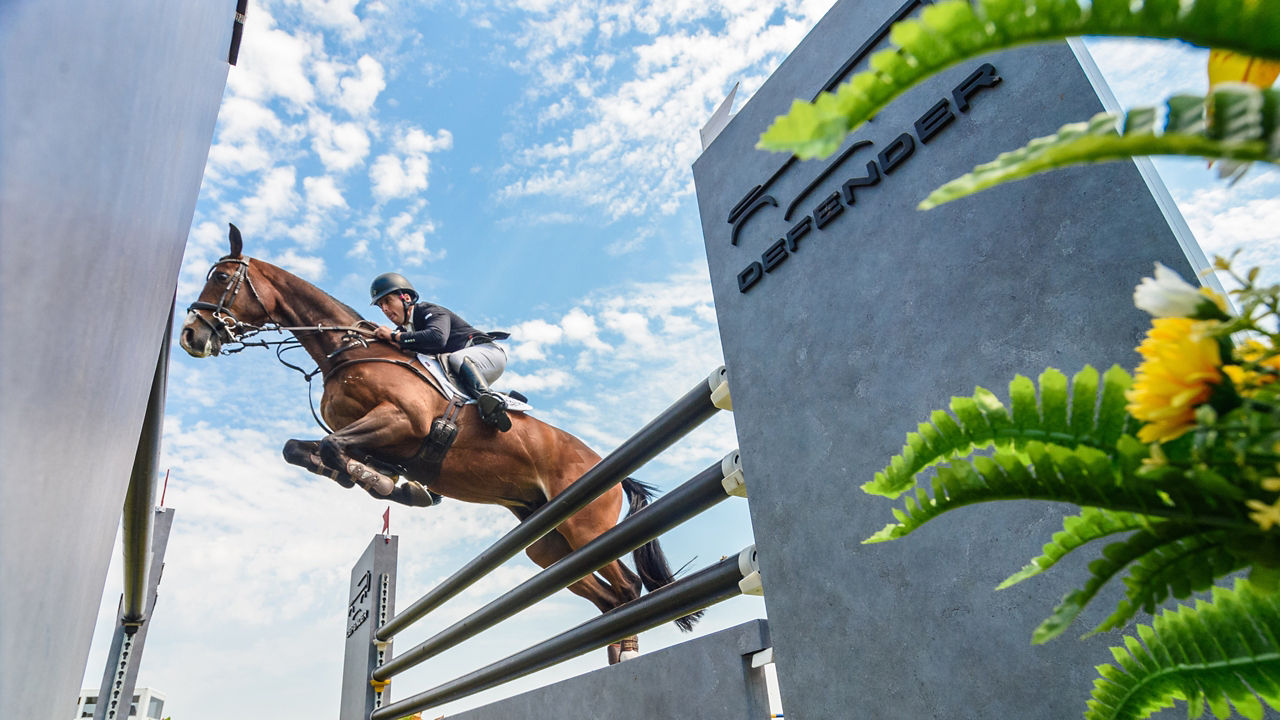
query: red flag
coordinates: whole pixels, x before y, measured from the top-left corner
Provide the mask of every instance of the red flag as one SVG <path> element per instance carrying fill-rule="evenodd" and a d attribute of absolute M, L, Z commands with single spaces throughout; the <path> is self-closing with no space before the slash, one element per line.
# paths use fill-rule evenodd
<path fill-rule="evenodd" d="M 382 517 L 383 519 L 383 523 L 382 534 L 389 534 L 389 523 L 390 507 L 388 506 L 384 512 Z"/>

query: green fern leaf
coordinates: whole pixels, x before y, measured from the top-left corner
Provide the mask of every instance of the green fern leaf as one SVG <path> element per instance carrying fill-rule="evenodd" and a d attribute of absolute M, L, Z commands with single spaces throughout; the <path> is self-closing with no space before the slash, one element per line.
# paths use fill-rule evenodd
<path fill-rule="evenodd" d="M 994 161 L 975 167 L 973 171 L 934 190 L 918 207 L 926 210 L 1001 184 L 1049 171 L 1079 164 L 1104 162 L 1146 155 L 1180 155 L 1249 162 L 1258 161 L 1274 163 L 1280 160 L 1280 149 L 1272 140 L 1276 130 L 1274 109 L 1264 112 L 1264 106 L 1280 104 L 1280 93 L 1240 85 L 1222 88 L 1205 98 L 1175 98 L 1170 100 L 1170 121 L 1163 134 L 1156 134 L 1152 126 L 1156 113 L 1150 108 L 1134 109 L 1125 116 L 1123 131 L 1119 130 L 1120 116 L 1102 112 L 1086 123 L 1074 123 L 1063 126 L 1056 135 L 1033 140 L 1021 149 L 1000 154 Z M 1214 106 L 1214 122 L 1207 126 L 1202 122 L 1205 104 Z M 1191 110 L 1199 108 L 1199 119 Z"/>
<path fill-rule="evenodd" d="M 1072 388 L 1070 431 L 1075 436 L 1087 436 L 1093 433 L 1095 427 L 1095 416 L 1097 405 L 1097 391 L 1099 375 L 1095 369 L 1090 366 L 1086 366 L 1073 377 L 1071 382 Z"/>
<path fill-rule="evenodd" d="M 1097 396 L 1098 372 L 1087 366 L 1073 378 L 1074 387 L 1068 388 L 1066 377 L 1056 369 L 1047 369 L 1039 378 L 1039 401 L 1035 382 L 1018 375 L 1010 384 L 1011 411 L 990 391 L 978 386 L 972 397 L 955 397 L 950 402 L 950 415 L 941 409 L 931 413 L 930 422 L 920 424 L 915 432 L 908 435 L 906 444 L 887 466 L 861 487 L 866 493 L 895 498 L 912 487 L 922 471 L 948 459 L 966 456 L 979 449 L 995 446 L 1019 452 L 1031 440 L 1059 443 L 1066 447 L 1091 446 L 1112 453 L 1128 422 L 1123 394 L 1130 382 L 1128 374 L 1117 366 L 1105 374 L 1102 396 Z"/>
<path fill-rule="evenodd" d="M 1109 457 L 1099 450 L 1085 446 L 1069 449 L 1030 440 L 1021 453 L 1001 447 L 990 457 L 979 456 L 968 459 L 957 459 L 938 468 L 932 483 L 932 498 L 907 498 L 902 509 L 894 508 L 896 521 L 863 542 L 880 542 L 904 536 L 943 512 L 970 504 L 1008 499 L 1036 499 L 1082 503 L 1086 494 L 1092 497 L 1109 497 L 1108 491 L 1090 489 L 1090 485 L 1101 482 L 1095 478 L 1099 472 L 1109 472 Z"/>
<path fill-rule="evenodd" d="M 1094 540 L 1121 533 L 1152 527 L 1152 519 L 1139 513 L 1116 512 L 1098 508 L 1084 507 L 1078 515 L 1069 516 L 1064 519 L 1063 530 L 1056 532 L 1050 542 L 1043 545 L 1042 554 L 1032 560 L 1020 570 L 1003 581 L 996 589 L 1005 589 L 1048 570 L 1069 553 Z"/>
<path fill-rule="evenodd" d="M 1068 418 L 1068 387 L 1066 375 L 1054 368 L 1048 368 L 1039 376 L 1041 414 L 1044 428 L 1050 438 L 1069 437 L 1071 433 Z"/>
<path fill-rule="evenodd" d="M 1042 644 L 1060 635 L 1079 615 L 1107 582 L 1119 574 L 1131 563 L 1140 562 L 1170 545 L 1197 538 L 1203 534 L 1203 528 L 1190 523 L 1165 522 L 1154 526 L 1150 531 L 1145 530 L 1135 533 L 1125 540 L 1107 545 L 1100 557 L 1089 564 L 1090 577 L 1085 586 L 1069 593 L 1056 606 L 1050 616 L 1033 631 L 1032 640 L 1033 644 Z M 1118 620 L 1122 626 L 1132 615 L 1132 604 L 1122 603 L 1120 608 L 1107 621 Z M 1221 533 L 1215 533 L 1216 545 L 1222 543 Z M 1156 589 L 1143 586 L 1154 595 Z"/>
<path fill-rule="evenodd" d="M 1132 378 L 1124 369 L 1114 364 L 1103 376 L 1103 391 L 1097 417 L 1097 437 L 1100 444 L 1105 447 L 1112 448 L 1131 423 L 1135 424 L 1125 410 L 1127 402 L 1125 394 L 1132 382 Z"/>
<path fill-rule="evenodd" d="M 1037 408 L 1036 389 L 1034 383 L 1027 377 L 1017 374 L 1009 386 L 1013 425 L 1019 430 L 1024 431 L 1041 427 L 1039 414 Z"/>
<path fill-rule="evenodd" d="M 1140 610 L 1152 614 L 1158 605 L 1170 596 L 1183 600 L 1193 592 L 1208 589 L 1216 578 L 1224 576 L 1247 565 L 1246 561 L 1226 548 L 1231 531 L 1214 531 L 1190 535 L 1160 544 L 1135 561 L 1124 581 L 1126 588 L 1126 597 L 1106 620 L 1086 636 L 1122 627 Z"/>
<path fill-rule="evenodd" d="M 869 70 L 858 74 L 831 93 L 823 93 L 812 103 L 796 102 L 787 114 L 777 118 L 761 137 L 757 147 L 793 153 L 803 159 L 828 155 L 836 150 L 847 135 L 912 86 L 946 68 L 985 53 L 1026 44 L 1083 35 L 1178 38 L 1200 46 L 1228 49 L 1259 57 L 1280 59 L 1280 8 L 1276 3 L 1251 0 L 1190 0 L 1184 3 L 1162 0 L 1133 3 L 1123 0 L 980 0 L 972 5 L 966 0 L 948 0 L 927 6 L 918 17 L 899 22 L 890 30 L 891 47 L 872 56 Z"/>
<path fill-rule="evenodd" d="M 1085 715 L 1086 720 L 1134 720 L 1146 717 L 1181 700 L 1189 703 L 1189 717 L 1201 716 L 1205 702 L 1218 717 L 1229 717 L 1232 705 L 1245 718 L 1263 718 L 1263 704 L 1280 711 L 1280 645 L 1275 641 L 1280 632 L 1280 595 L 1260 593 L 1245 581 L 1237 580 L 1233 589 L 1214 587 L 1211 602 L 1198 601 L 1194 607 L 1183 606 L 1156 616 L 1151 626 L 1140 625 L 1137 629 L 1140 640 L 1126 638 L 1124 648 L 1111 648 L 1117 665 L 1101 665 Z"/>

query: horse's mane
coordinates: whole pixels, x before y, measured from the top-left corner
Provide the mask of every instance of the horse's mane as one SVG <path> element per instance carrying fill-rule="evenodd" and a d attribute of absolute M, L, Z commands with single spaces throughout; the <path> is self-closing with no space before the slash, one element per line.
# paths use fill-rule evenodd
<path fill-rule="evenodd" d="M 353 314 L 360 322 L 366 321 L 361 314 L 353 308 L 334 297 L 323 289 L 317 288 L 338 305 Z"/>
<path fill-rule="evenodd" d="M 255 258 L 258 261 L 273 268 L 284 275 L 291 278 L 297 282 L 314 289 L 322 295 L 326 297 L 339 307 L 344 309 L 352 315 L 353 315 L 357 322 L 367 322 L 360 312 L 343 302 L 313 283 L 272 263 Z"/>

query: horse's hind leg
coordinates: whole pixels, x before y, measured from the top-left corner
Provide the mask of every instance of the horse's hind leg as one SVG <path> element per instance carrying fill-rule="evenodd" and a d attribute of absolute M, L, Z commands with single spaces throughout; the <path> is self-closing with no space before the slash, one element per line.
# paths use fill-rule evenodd
<path fill-rule="evenodd" d="M 569 586 L 570 591 L 589 600 L 603 613 L 614 609 L 630 599 L 619 593 L 616 585 L 605 581 L 593 573 Z M 551 532 L 527 548 L 526 552 L 536 563 L 545 568 L 556 562 L 572 551 L 567 540 L 559 532 Z M 608 646 L 608 664 L 615 664 L 636 654 L 638 650 L 638 637 L 631 636 Z M 610 566 L 617 565 L 635 577 L 620 561 L 615 561 Z M 639 578 L 635 578 L 636 596 L 640 585 Z"/>
<path fill-rule="evenodd" d="M 283 456 L 287 462 L 301 467 L 309 471 L 329 478 L 337 482 L 344 487 L 351 488 L 355 484 L 346 472 L 332 468 L 325 465 L 319 454 L 319 442 L 290 439 L 286 443 L 283 449 Z"/>

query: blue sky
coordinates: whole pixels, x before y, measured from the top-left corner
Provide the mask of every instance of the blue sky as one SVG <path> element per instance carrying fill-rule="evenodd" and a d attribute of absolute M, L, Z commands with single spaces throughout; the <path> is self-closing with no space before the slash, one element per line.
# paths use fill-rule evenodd
<path fill-rule="evenodd" d="M 542 419 L 573 431 L 602 453 L 615 446 L 722 362 L 689 167 L 699 152 L 698 129 L 736 81 L 741 106 L 827 9 L 827 1 L 782 3 L 591 0 L 525 0 L 513 3 L 274 0 L 251 3 L 238 67 L 232 68 L 179 282 L 179 305 L 193 301 L 210 264 L 226 250 L 226 223 L 235 222 L 245 234 L 245 253 L 284 266 L 379 320 L 367 300 L 368 281 L 381 271 L 400 270 L 423 292 L 481 327 L 512 331 L 509 371 L 496 385 L 525 391 Z M 319 437 L 306 406 L 306 384 L 264 350 L 200 361 L 173 354 L 161 467 L 173 468 L 166 501 L 177 513 L 163 585 L 139 683 L 165 691 L 176 720 L 203 720 L 252 714 L 286 720 L 332 716 L 337 701 L 349 569 L 380 525 L 385 504 L 288 465 L 278 455 L 285 439 Z M 1208 254 L 1246 246 L 1245 264 L 1261 264 L 1276 278 L 1280 223 L 1275 172 L 1256 170 L 1231 189 L 1216 181 L 1201 161 L 1158 161 L 1158 166 Z M 513 525 L 509 512 L 451 501 L 430 510 L 392 509 L 392 530 L 401 537 L 400 605 L 418 597 Z M 393 682 L 393 696 L 404 698 L 594 616 L 589 603 L 564 593 Z M 1203 90 L 1204 52 L 1164 43 L 1094 42 L 1096 57 L 1124 105 L 1158 102 L 1174 90 Z M 663 539 L 673 563 L 703 567 L 752 543 L 746 504 L 735 499 Z M 719 416 L 637 475 L 668 490 L 736 447 L 731 420 Z M 523 556 L 435 615 L 438 629 L 535 571 Z M 96 687 L 119 592 L 119 568 L 111 568 L 85 685 Z M 702 629 L 713 630 L 765 614 L 760 600 L 742 597 L 710 611 Z M 603 651 L 485 695 L 495 697 L 599 667 Z M 644 636 L 647 651 L 681 639 L 672 628 Z M 401 651 L 431 634 L 426 627 L 405 633 Z"/>

